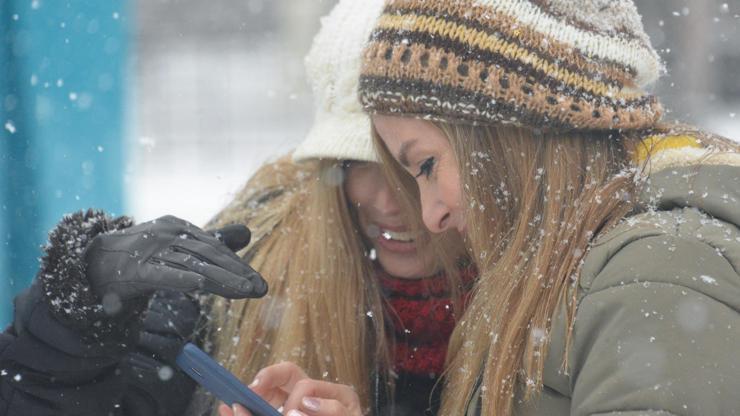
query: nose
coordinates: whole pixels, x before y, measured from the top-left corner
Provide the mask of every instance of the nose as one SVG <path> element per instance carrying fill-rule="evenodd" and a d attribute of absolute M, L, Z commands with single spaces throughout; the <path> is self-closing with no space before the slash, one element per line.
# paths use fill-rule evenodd
<path fill-rule="evenodd" d="M 420 189 L 421 193 L 422 216 L 423 221 L 428 230 L 433 233 L 441 233 L 448 230 L 451 224 L 451 213 L 447 206 L 438 198 L 428 192 Z"/>
<path fill-rule="evenodd" d="M 381 215 L 387 217 L 400 215 L 401 209 L 399 204 L 389 184 L 384 180 L 380 180 L 376 196 L 376 207 Z"/>

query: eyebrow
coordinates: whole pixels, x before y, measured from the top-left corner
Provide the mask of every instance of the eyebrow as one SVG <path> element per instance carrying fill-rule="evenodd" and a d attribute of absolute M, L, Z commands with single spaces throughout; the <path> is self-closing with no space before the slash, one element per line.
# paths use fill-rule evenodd
<path fill-rule="evenodd" d="M 409 148 L 416 144 L 417 139 L 412 139 L 402 144 L 398 153 L 398 159 L 402 166 L 407 167 L 411 166 L 408 160 L 408 152 Z"/>

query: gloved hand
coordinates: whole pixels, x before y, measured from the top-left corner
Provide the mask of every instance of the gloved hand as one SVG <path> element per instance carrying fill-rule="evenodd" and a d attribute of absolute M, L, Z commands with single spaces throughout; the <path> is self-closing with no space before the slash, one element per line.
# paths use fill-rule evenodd
<path fill-rule="evenodd" d="M 195 381 L 177 368 L 175 358 L 187 341 L 197 342 L 200 311 L 198 302 L 189 296 L 179 292 L 161 290 L 154 293 L 143 318 L 138 341 L 135 347 L 121 362 L 120 370 L 126 380 L 127 388 L 121 403 L 125 414 L 140 415 L 168 415 L 183 414 L 189 403 L 182 397 L 189 397 L 195 392 Z"/>
<path fill-rule="evenodd" d="M 200 342 L 207 324 L 201 315 L 200 302 L 187 294 L 169 290 L 159 290 L 154 293 L 142 318 L 136 348 L 136 352 L 161 361 L 174 367 L 175 359 L 186 342 Z"/>
<path fill-rule="evenodd" d="M 86 248 L 84 258 L 87 264 L 86 275 L 93 290 L 103 301 L 104 308 L 113 298 L 113 303 L 124 302 L 130 299 L 145 297 L 160 289 L 168 289 L 185 292 L 199 289 L 228 298 L 259 298 L 267 292 L 267 285 L 260 275 L 245 263 L 232 251 L 244 247 L 250 240 L 249 230 L 243 226 L 230 226 L 218 233 L 222 240 L 181 219 L 171 216 L 166 216 L 125 229 L 96 235 Z"/>

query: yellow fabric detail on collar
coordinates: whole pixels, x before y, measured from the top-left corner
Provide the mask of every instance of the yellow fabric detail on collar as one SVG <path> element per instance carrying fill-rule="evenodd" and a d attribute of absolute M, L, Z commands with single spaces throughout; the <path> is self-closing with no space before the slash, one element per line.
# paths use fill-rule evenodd
<path fill-rule="evenodd" d="M 646 161 L 648 157 L 653 156 L 659 152 L 671 149 L 690 148 L 702 148 L 701 144 L 694 136 L 685 135 L 659 136 L 650 136 L 642 140 L 632 152 L 632 159 L 636 164 L 640 164 Z"/>

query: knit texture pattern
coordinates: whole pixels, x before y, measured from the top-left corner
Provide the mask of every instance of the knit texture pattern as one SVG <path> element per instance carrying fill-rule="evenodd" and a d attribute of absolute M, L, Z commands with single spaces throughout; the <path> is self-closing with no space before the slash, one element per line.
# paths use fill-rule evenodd
<path fill-rule="evenodd" d="M 125 217 L 112 218 L 103 212 L 91 209 L 77 212 L 64 216 L 60 223 L 50 232 L 48 244 L 44 248 L 44 252 L 38 277 L 41 281 L 44 289 L 44 296 L 53 315 L 69 327 L 92 334 L 96 337 L 111 331 L 124 316 L 114 319 L 106 314 L 100 299 L 92 289 L 86 274 L 87 265 L 84 259 L 84 252 L 91 240 L 98 234 L 131 227 L 133 223 L 132 219 Z M 141 309 L 146 306 L 145 302 L 136 308 Z M 98 331 L 88 331 L 92 328 Z"/>
<path fill-rule="evenodd" d="M 400 114 L 435 120 L 476 124 L 508 123 L 535 128 L 562 129 L 639 129 L 652 126 L 662 115 L 662 105 L 645 90 L 663 72 L 663 66 L 643 29 L 641 18 L 631 0 L 387 0 L 385 7 L 375 26 L 365 51 L 360 82 L 360 100 L 366 110 L 373 114 Z"/>
<path fill-rule="evenodd" d="M 444 274 L 422 279 L 406 279 L 392 277 L 380 271 L 377 276 L 386 299 L 386 312 L 393 324 L 393 331 L 395 338 L 395 346 L 393 356 L 395 372 L 435 378 L 442 374 L 450 335 L 454 329 L 457 317 L 453 310 L 453 304 L 447 278 Z M 475 273 L 472 269 L 461 272 L 462 282 L 463 306 L 467 297 L 468 289 L 474 279 Z"/>
<path fill-rule="evenodd" d="M 310 131 L 293 155 L 294 161 L 302 161 L 316 158 L 345 159 L 367 161 L 377 161 L 371 138 L 370 118 L 363 110 L 358 99 L 358 85 L 364 45 L 373 28 L 373 23 L 379 16 L 383 6 L 383 0 L 341 0 L 332 10 L 330 14 L 321 19 L 321 29 L 315 37 L 310 50 L 305 60 L 307 78 L 312 88 L 315 106 L 315 118 Z"/>

